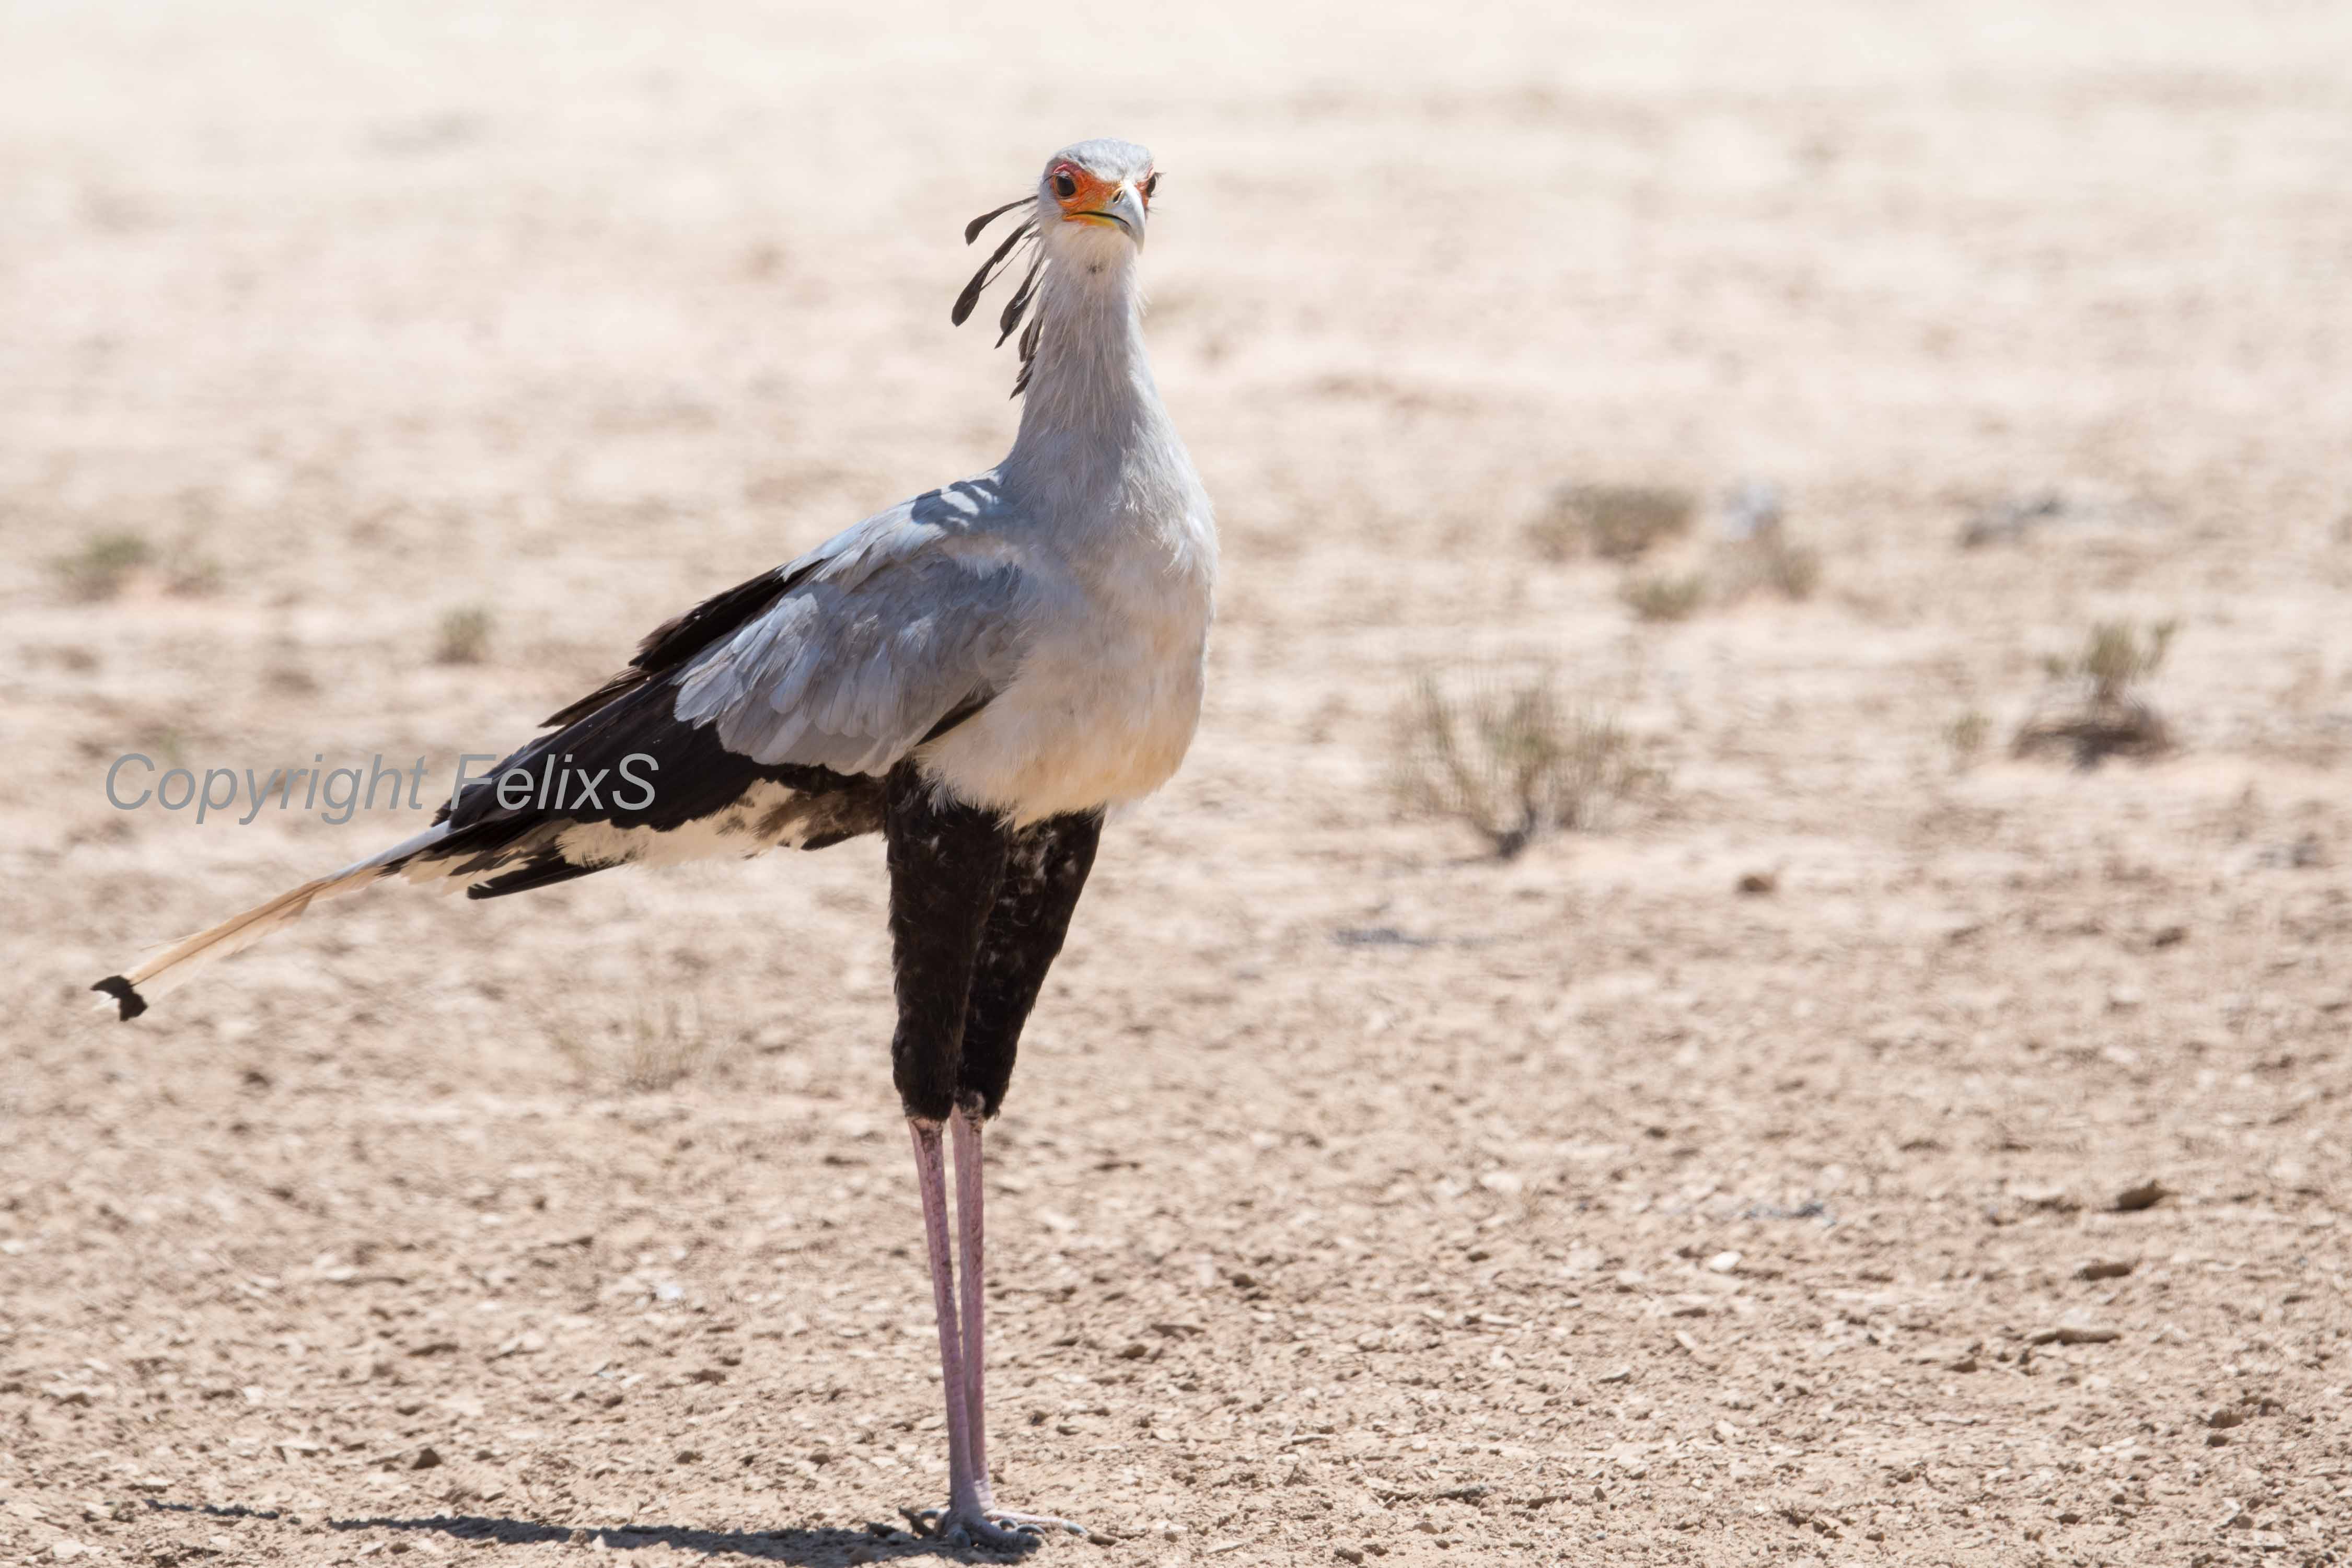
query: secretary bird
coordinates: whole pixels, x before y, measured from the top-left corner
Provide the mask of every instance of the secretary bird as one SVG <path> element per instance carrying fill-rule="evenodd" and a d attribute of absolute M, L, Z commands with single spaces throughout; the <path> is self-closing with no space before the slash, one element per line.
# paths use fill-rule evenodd
<path fill-rule="evenodd" d="M 876 831 L 887 841 L 897 1009 L 892 1069 L 911 1134 L 938 1320 L 950 1484 L 935 1528 L 954 1544 L 1020 1549 L 1058 1521 L 995 1508 L 984 1438 L 982 1124 L 1003 1103 L 1020 1036 L 1087 878 L 1107 809 L 1148 794 L 1173 776 L 1197 727 L 1217 551 L 1210 504 L 1156 389 L 1142 343 L 1138 266 L 1158 177 L 1145 148 L 1102 139 L 1070 145 L 1049 160 L 1034 193 L 972 221 L 967 245 L 1000 216 L 1022 215 L 954 303 L 956 324 L 1025 247 L 1030 267 L 1001 314 L 999 345 L 1020 329 L 1018 395 L 1026 393 L 1015 443 L 999 465 L 873 516 L 798 559 L 707 601 L 647 636 L 628 668 L 546 721 L 549 730 L 461 792 L 426 831 L 323 878 L 307 883 L 97 985 L 130 1020 L 192 973 L 296 919 L 313 903 L 393 876 L 494 898 L 620 866 L 827 846 Z M 554 781 L 560 759 L 570 779 L 614 770 L 651 789 L 593 788 L 574 801 Z M 950 1252 L 943 1137 L 952 1143 L 962 1290 Z"/>

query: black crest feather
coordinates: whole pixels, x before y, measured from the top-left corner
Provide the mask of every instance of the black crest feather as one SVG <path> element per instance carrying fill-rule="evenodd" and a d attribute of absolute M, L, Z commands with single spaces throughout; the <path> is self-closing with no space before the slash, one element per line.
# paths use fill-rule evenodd
<path fill-rule="evenodd" d="M 1029 196 L 1017 199 L 983 214 L 971 221 L 964 231 L 965 242 L 969 245 L 976 241 L 979 235 L 990 223 L 1014 208 L 1035 201 L 1036 197 Z"/>
<path fill-rule="evenodd" d="M 1023 221 L 1002 243 L 968 283 L 958 298 L 951 313 L 951 323 L 961 325 L 969 318 L 981 294 L 1002 268 L 1007 257 L 1016 246 L 1034 233 L 1035 225 L 1034 219 Z"/>
<path fill-rule="evenodd" d="M 1041 255 L 1033 260 L 1026 277 L 1007 303 L 1000 318 L 1001 333 L 994 346 L 1001 347 L 1017 327 L 1034 298 L 1045 266 L 1045 258 Z"/>
<path fill-rule="evenodd" d="M 1032 318 L 1019 342 L 1021 367 L 1012 395 L 1017 397 L 1023 393 L 1030 381 L 1044 319 L 1043 312 Z"/>
<path fill-rule="evenodd" d="M 1021 367 L 1013 395 L 1019 396 L 1028 385 L 1040 337 L 1044 311 L 1039 300 L 1039 285 L 1047 266 L 1041 247 L 1032 258 L 1026 274 L 1000 315 L 999 348 L 1027 320 L 1019 341 Z M 1042 235 L 1034 211 L 1007 235 L 961 292 L 950 313 L 953 324 L 961 325 L 971 314 L 982 293 L 1005 270 L 1009 259 L 1024 240 L 1037 246 Z M 1030 195 L 1007 204 L 979 215 L 965 226 L 965 243 L 972 244 L 992 222 L 1019 207 L 1034 207 L 1039 198 Z"/>

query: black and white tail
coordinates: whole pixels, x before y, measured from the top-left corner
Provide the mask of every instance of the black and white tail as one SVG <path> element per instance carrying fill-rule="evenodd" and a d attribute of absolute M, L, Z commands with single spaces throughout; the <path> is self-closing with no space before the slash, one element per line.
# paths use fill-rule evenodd
<path fill-rule="evenodd" d="M 314 902 L 356 891 L 402 869 L 411 858 L 448 835 L 446 821 L 381 853 L 324 877 L 307 882 L 239 915 L 176 943 L 125 973 L 107 977 L 91 988 L 114 999 L 124 1021 L 140 1017 L 154 998 L 169 992 L 214 964 L 246 949 L 273 932 L 298 921 Z"/>
<path fill-rule="evenodd" d="M 677 716 L 678 674 L 696 651 L 731 632 L 775 600 L 789 578 L 772 572 L 707 601 L 648 636 L 629 669 L 548 721 L 554 727 L 471 783 L 431 828 L 366 859 L 300 884 L 96 984 L 127 1021 L 205 968 L 299 919 L 314 904 L 394 877 L 482 898 L 527 891 L 621 865 L 756 855 L 776 847 L 821 848 L 881 827 L 881 779 L 809 765 L 765 765 L 727 747 L 712 725 L 682 722 Z M 497 781 L 518 770 L 538 785 L 519 807 L 500 804 Z"/>

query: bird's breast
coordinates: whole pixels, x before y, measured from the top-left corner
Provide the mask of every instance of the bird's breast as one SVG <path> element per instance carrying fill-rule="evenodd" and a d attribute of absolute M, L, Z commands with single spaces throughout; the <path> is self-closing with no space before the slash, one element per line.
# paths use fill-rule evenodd
<path fill-rule="evenodd" d="M 1190 746 L 1201 711 L 1206 644 L 1213 612 L 1213 535 L 1206 549 L 1171 549 L 1167 530 L 1156 530 L 1128 548 L 1105 549 L 1064 575 L 1027 632 L 1020 672 L 986 708 L 931 746 L 923 757 L 927 771 L 955 796 L 1027 821 L 1121 804 L 1150 793 L 1173 776 Z"/>

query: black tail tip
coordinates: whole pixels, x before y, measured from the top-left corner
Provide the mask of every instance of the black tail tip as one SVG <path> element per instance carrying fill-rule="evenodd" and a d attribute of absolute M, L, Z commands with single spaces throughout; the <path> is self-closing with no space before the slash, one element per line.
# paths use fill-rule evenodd
<path fill-rule="evenodd" d="M 111 996 L 119 1004 L 121 1019 L 126 1021 L 135 1019 L 147 1010 L 148 1004 L 128 979 L 120 974 L 98 981 L 90 989 Z"/>

